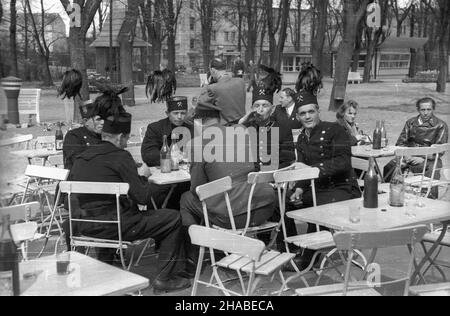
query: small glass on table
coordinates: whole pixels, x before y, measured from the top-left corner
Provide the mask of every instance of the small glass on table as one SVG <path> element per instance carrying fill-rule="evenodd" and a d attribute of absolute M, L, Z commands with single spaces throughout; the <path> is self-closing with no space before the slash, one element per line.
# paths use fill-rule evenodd
<path fill-rule="evenodd" d="M 361 221 L 361 207 L 359 206 L 349 206 L 349 219 L 351 223 L 356 224 L 360 223 Z"/>

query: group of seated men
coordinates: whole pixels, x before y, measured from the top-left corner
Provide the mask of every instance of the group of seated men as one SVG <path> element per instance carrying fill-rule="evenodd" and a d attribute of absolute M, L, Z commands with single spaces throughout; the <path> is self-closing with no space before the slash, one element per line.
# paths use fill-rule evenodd
<path fill-rule="evenodd" d="M 170 189 L 150 184 L 147 177 L 140 176 L 132 155 L 125 150 L 131 133 L 132 116 L 124 111 L 119 96 L 122 91 L 107 90 L 92 104 L 86 104 L 82 112 L 86 125 L 80 129 L 69 132 L 65 139 L 64 152 L 66 165 L 71 171 L 69 180 L 74 181 L 99 182 L 121 182 L 130 184 L 129 196 L 120 198 L 123 241 L 132 241 L 150 238 L 155 239 L 159 247 L 158 270 L 153 286 L 155 293 L 167 293 L 188 288 L 195 271 L 197 249 L 191 245 L 187 232 L 190 225 L 200 224 L 204 221 L 202 205 L 196 192 L 197 187 L 228 176 L 232 178 L 233 187 L 229 194 L 236 228 L 243 228 L 247 220 L 247 207 L 250 189 L 247 180 L 249 173 L 282 168 L 297 162 L 320 169 L 320 175 L 316 183 L 317 204 L 321 205 L 360 197 L 361 194 L 351 162 L 353 140 L 341 124 L 322 121 L 317 96 L 319 83 L 312 88 L 307 84 L 296 89 L 280 89 L 277 73 L 270 68 L 266 77 L 269 81 L 262 80 L 253 86 L 252 112 L 246 115 L 246 91 L 244 81 L 240 78 L 234 78 L 226 72 L 226 64 L 220 60 L 214 60 L 211 65 L 211 75 L 215 83 L 207 86 L 201 94 L 191 117 L 188 117 L 188 103 L 186 97 L 174 97 L 167 101 L 167 118 L 149 125 L 142 146 L 143 161 L 150 167 L 159 166 L 163 137 L 168 136 L 170 146 L 171 133 L 181 128 L 188 130 L 193 137 L 188 142 L 196 144 L 190 148 L 195 152 L 200 147 L 203 154 L 212 141 L 205 136 L 211 130 L 226 136 L 215 140 L 216 148 L 210 152 L 214 159 L 193 153 L 191 157 L 191 183 L 178 186 L 168 204 L 168 209 L 156 210 L 152 207 L 152 198 L 157 201 L 164 200 Z M 420 116 L 407 124 L 407 131 L 400 137 L 408 139 L 406 145 L 427 146 L 448 141 L 448 127 L 431 113 L 423 114 L 419 105 Z M 278 199 L 272 186 L 261 184 L 256 188 L 251 207 L 251 225 L 260 225 L 271 219 L 279 217 L 277 210 Z M 78 197 L 79 208 L 78 217 L 105 220 L 115 219 L 115 197 L 86 195 Z M 211 224 L 226 228 L 232 228 L 226 202 L 221 195 L 207 200 L 209 220 Z M 255 129 L 257 138 L 256 158 L 245 154 L 245 159 L 238 159 L 240 149 L 252 147 L 245 142 L 236 142 L 236 138 L 228 139 L 226 128 Z M 312 207 L 313 199 L 310 186 L 306 183 L 297 183 L 289 195 L 291 208 Z M 118 237 L 116 227 L 84 223 L 77 226 L 77 233 L 103 239 L 114 239 Z M 311 253 L 300 252 L 296 262 L 303 267 L 310 265 Z M 115 254 L 108 250 L 99 250 L 99 259 L 112 263 Z M 295 223 L 287 221 L 288 236 L 297 234 Z M 276 107 L 273 103 L 275 91 L 281 91 L 281 105 Z M 311 66 L 306 69 L 306 77 L 317 76 L 318 70 Z M 294 145 L 292 132 L 295 128 L 301 130 L 298 142 Z M 148 211 L 142 213 L 137 205 L 148 205 Z M 442 127 L 444 135 L 430 131 Z M 309 231 L 313 231 L 316 227 L 310 226 Z M 200 140 L 195 141 L 195 137 L 200 135 Z M 265 133 L 266 142 L 261 137 Z"/>

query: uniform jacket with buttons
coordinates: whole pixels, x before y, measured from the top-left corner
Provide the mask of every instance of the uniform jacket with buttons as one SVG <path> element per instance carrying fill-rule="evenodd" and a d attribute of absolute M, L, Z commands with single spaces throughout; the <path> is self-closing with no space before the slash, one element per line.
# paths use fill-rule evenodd
<path fill-rule="evenodd" d="M 289 120 L 286 112 L 280 112 L 285 109 L 280 109 L 275 111 L 273 115 L 269 118 L 267 122 L 261 123 L 257 123 L 255 119 L 255 114 L 251 114 L 244 126 L 249 127 L 254 127 L 258 132 L 258 160 L 259 168 L 265 170 L 263 166 L 270 166 L 274 163 L 279 168 L 289 167 L 295 160 L 295 146 L 294 146 L 292 130 L 290 127 Z M 279 143 L 273 145 L 278 146 L 279 153 L 278 157 L 275 157 L 276 160 L 268 163 L 262 163 L 261 151 L 266 149 L 266 154 L 271 156 L 272 152 L 272 141 L 271 133 L 274 128 L 279 128 Z M 267 130 L 267 149 L 261 147 L 262 145 L 259 133 L 261 126 Z"/>
<path fill-rule="evenodd" d="M 150 124 L 147 129 L 143 142 L 141 149 L 142 158 L 145 163 L 150 167 L 160 166 L 160 152 L 163 145 L 163 139 L 165 134 L 168 138 L 168 146 L 171 147 L 171 138 L 172 132 L 176 127 L 170 122 L 169 118 L 167 118 L 151 124 Z M 192 129 L 189 125 L 185 124 L 182 126 L 184 127 Z"/>
<path fill-rule="evenodd" d="M 80 127 L 80 128 L 69 131 L 66 135 L 64 140 L 63 149 L 64 168 L 68 170 L 71 170 L 73 166 L 75 157 L 83 152 L 88 148 L 92 146 L 98 145 L 101 141 L 101 135 L 90 131 L 87 127 Z"/>
<path fill-rule="evenodd" d="M 419 115 L 418 117 L 408 120 L 397 142 L 397 146 L 406 147 L 430 147 L 435 144 L 444 144 L 448 142 L 448 127 L 446 123 L 435 116 L 434 116 L 427 122 L 422 122 Z"/>
<path fill-rule="evenodd" d="M 328 191 L 335 189 L 346 191 L 350 193 L 357 187 L 356 177 L 351 162 L 351 140 L 344 128 L 337 123 L 321 122 L 311 132 L 310 138 L 306 133 L 306 130 L 302 130 L 297 143 L 298 161 L 312 167 L 316 167 L 320 169 L 320 175 L 318 180 L 316 180 L 316 188 L 319 194 L 321 190 Z M 310 190 L 310 180 L 303 182 L 299 182 L 296 186 L 306 191 Z"/>

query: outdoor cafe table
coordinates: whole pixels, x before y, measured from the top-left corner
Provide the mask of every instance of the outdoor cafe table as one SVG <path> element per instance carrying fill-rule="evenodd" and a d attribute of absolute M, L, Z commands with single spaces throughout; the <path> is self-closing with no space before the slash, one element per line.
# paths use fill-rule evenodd
<path fill-rule="evenodd" d="M 76 252 L 70 252 L 72 274 L 62 276 L 57 274 L 56 256 L 52 256 L 26 262 L 20 263 L 21 287 L 21 296 L 120 296 L 140 291 L 149 287 L 149 280 L 145 278 L 101 262 Z"/>
<path fill-rule="evenodd" d="M 395 157 L 395 151 L 401 147 L 393 146 L 388 146 L 384 149 L 378 150 L 373 149 L 373 145 L 367 145 L 365 146 L 356 146 L 352 147 L 352 155 L 355 157 L 368 159 L 370 158 L 374 158 L 375 160 L 375 166 L 376 170 L 379 175 L 383 176 L 383 173 L 381 169 L 377 160 L 377 159 L 382 158 Z"/>
<path fill-rule="evenodd" d="M 173 171 L 170 173 L 162 173 L 160 168 L 154 167 L 150 168 L 151 174 L 149 181 L 159 186 L 163 186 L 170 185 L 171 187 L 170 191 L 161 207 L 163 210 L 167 205 L 177 185 L 182 183 L 191 182 L 191 177 L 188 171 L 181 169 L 178 171 Z"/>
<path fill-rule="evenodd" d="M 46 162 L 47 162 L 49 157 L 54 156 L 60 155 L 64 152 L 61 151 L 44 149 L 33 149 L 31 150 L 12 151 L 11 153 L 17 156 L 19 156 L 24 157 L 28 159 L 29 164 L 32 164 L 32 159 L 43 159 L 43 166 L 45 166 Z"/>
<path fill-rule="evenodd" d="M 426 206 L 421 208 L 417 207 L 407 207 L 397 208 L 389 206 L 388 202 L 389 198 L 389 194 L 384 194 L 379 196 L 379 209 L 367 209 L 363 208 L 363 199 L 357 199 L 324 205 L 313 208 L 299 210 L 287 213 L 288 217 L 298 221 L 323 226 L 336 231 L 349 231 L 362 232 L 379 231 L 419 225 L 428 225 L 442 222 L 444 226 L 441 235 L 417 267 L 412 279 L 413 281 L 420 273 L 430 257 L 437 249 L 446 233 L 450 219 L 450 202 L 421 198 L 421 202 Z M 361 207 L 361 222 L 355 224 L 350 222 L 350 207 Z"/>

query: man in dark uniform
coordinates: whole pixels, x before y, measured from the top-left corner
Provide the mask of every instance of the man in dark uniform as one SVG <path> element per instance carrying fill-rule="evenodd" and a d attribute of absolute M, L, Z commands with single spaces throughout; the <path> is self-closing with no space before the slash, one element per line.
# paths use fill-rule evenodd
<path fill-rule="evenodd" d="M 81 153 L 89 147 L 99 144 L 101 141 L 101 134 L 103 127 L 104 119 L 97 115 L 94 102 L 90 100 L 85 102 L 80 107 L 82 118 L 85 123 L 82 127 L 69 131 L 64 138 L 63 150 L 64 166 L 66 170 L 71 170 L 76 156 Z"/>
<path fill-rule="evenodd" d="M 221 125 L 232 125 L 237 123 L 246 113 L 246 100 L 245 81 L 241 78 L 233 78 L 226 70 L 227 67 L 226 62 L 221 59 L 214 59 L 211 64 L 210 68 L 212 78 L 216 83 L 206 86 L 199 97 L 199 103 L 209 103 L 214 105 L 221 109 Z"/>
<path fill-rule="evenodd" d="M 431 98 L 422 98 L 416 104 L 419 115 L 416 117 L 408 120 L 397 142 L 396 146 L 405 147 L 430 147 L 436 144 L 446 144 L 448 141 L 448 125 L 443 121 L 435 116 L 436 104 L 435 100 Z M 405 163 L 404 170 L 409 169 L 414 173 L 422 173 L 425 161 L 425 157 L 410 157 Z M 396 166 L 396 160 L 389 163 L 384 169 L 385 181 L 390 182 Z M 431 177 L 435 161 L 434 159 L 429 159 L 426 171 L 426 177 Z M 438 188 L 433 189 L 431 197 L 438 198 Z M 439 156 L 438 168 L 442 168 L 442 162 Z M 440 180 L 440 174 L 436 173 L 435 179 Z"/>
<path fill-rule="evenodd" d="M 137 205 L 146 205 L 151 204 L 152 188 L 145 177 L 139 177 L 135 162 L 130 154 L 125 149 L 130 136 L 132 116 L 126 112 L 105 120 L 102 135 L 103 140 L 99 145 L 90 147 L 76 158 L 70 177 L 70 181 L 128 183 L 130 187 L 128 197 L 124 196 L 120 197 L 122 229 L 123 240 L 131 242 L 137 240 L 151 238 L 160 243 L 160 248 L 158 262 L 158 275 L 153 285 L 156 294 L 164 292 L 170 292 L 184 289 L 190 286 L 190 281 L 177 275 L 185 269 L 185 262 L 181 240 L 181 218 L 178 211 L 168 209 L 146 213 L 140 212 Z M 115 196 L 89 195 L 79 195 L 78 200 L 81 210 L 79 217 L 94 220 L 116 220 L 116 200 Z M 81 234 L 95 238 L 104 239 L 118 239 L 117 228 L 112 225 L 101 226 L 89 223 L 81 223 L 77 226 Z M 102 250 L 99 259 L 111 263 L 115 254 L 108 250 Z"/>
<path fill-rule="evenodd" d="M 339 124 L 320 121 L 320 111 L 316 97 L 308 92 L 301 92 L 296 99 L 298 120 L 302 123 L 303 127 L 297 143 L 298 158 L 298 162 L 303 163 L 311 167 L 316 167 L 320 169 L 320 175 L 316 185 L 317 205 L 322 205 L 356 198 L 360 197 L 357 181 L 351 162 L 351 140 L 347 133 Z M 298 200 L 303 195 L 303 202 L 306 207 L 312 206 L 312 195 L 311 188 L 308 181 L 297 184 L 296 191 L 291 200 Z"/>
<path fill-rule="evenodd" d="M 316 167 L 320 169 L 319 179 L 316 180 L 316 189 L 317 205 L 322 205 L 359 198 L 361 194 L 358 186 L 357 179 L 351 164 L 351 139 L 343 127 L 336 123 L 323 122 L 320 118 L 320 110 L 316 96 L 306 91 L 302 91 L 296 98 L 297 116 L 303 127 L 297 143 L 298 158 L 298 162 L 302 163 L 311 167 Z M 296 184 L 294 192 L 291 196 L 291 203 L 296 204 L 302 200 L 303 205 L 295 208 L 297 209 L 302 207 L 307 208 L 313 206 L 312 190 L 310 181 L 304 181 Z M 305 251 L 302 257 L 301 267 L 307 267 L 311 261 L 314 251 Z M 316 231 L 316 225 L 309 225 L 308 233 L 312 233 Z"/>
<path fill-rule="evenodd" d="M 259 132 L 263 127 L 267 132 L 267 149 L 258 147 L 259 151 L 258 155 L 260 168 L 259 170 L 266 171 L 266 167 L 271 170 L 275 170 L 287 167 L 294 163 L 296 158 L 295 153 L 292 130 L 289 125 L 288 118 L 284 112 L 280 109 L 274 111 L 273 100 L 274 98 L 273 93 L 268 93 L 263 89 L 254 89 L 253 90 L 253 103 L 252 108 L 253 112 L 250 113 L 239 122 L 247 127 L 253 127 Z M 267 162 L 262 159 L 260 152 L 265 149 L 266 154 L 277 160 L 275 161 Z M 278 139 L 278 144 L 272 144 L 272 133 L 274 129 L 278 129 L 279 138 Z M 278 146 L 278 156 L 272 155 L 273 146 Z M 258 144 L 261 142 L 258 138 Z"/>
<path fill-rule="evenodd" d="M 185 97 L 173 97 L 167 101 L 167 118 L 149 125 L 142 145 L 141 152 L 143 160 L 149 167 L 160 167 L 160 154 L 163 144 L 163 139 L 166 134 L 168 140 L 169 149 L 172 143 L 171 137 L 173 130 L 179 127 L 184 127 L 190 129 L 189 125 L 185 121 L 188 110 L 188 99 Z M 188 184 L 179 184 L 175 190 L 168 204 L 168 207 L 174 209 L 179 209 L 179 202 L 182 194 L 190 189 Z M 156 194 L 156 201 L 159 205 L 165 199 L 171 188 L 171 186 L 161 186 L 159 194 Z"/>

